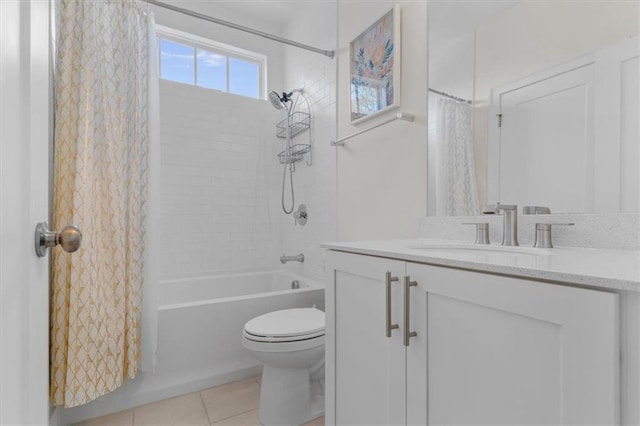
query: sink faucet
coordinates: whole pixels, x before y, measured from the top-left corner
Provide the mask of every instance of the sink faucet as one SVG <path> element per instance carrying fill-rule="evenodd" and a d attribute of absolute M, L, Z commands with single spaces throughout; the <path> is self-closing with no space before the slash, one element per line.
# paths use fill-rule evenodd
<path fill-rule="evenodd" d="M 517 246 L 519 245 L 517 237 L 517 205 L 509 205 L 497 204 L 495 208 L 495 213 L 499 215 L 502 211 L 503 217 L 503 235 L 502 246 Z"/>
<path fill-rule="evenodd" d="M 302 263 L 304 263 L 304 254 L 300 253 L 300 254 L 293 256 L 287 256 L 283 254 L 280 258 L 280 262 L 285 265 L 287 262 L 296 261 Z"/>

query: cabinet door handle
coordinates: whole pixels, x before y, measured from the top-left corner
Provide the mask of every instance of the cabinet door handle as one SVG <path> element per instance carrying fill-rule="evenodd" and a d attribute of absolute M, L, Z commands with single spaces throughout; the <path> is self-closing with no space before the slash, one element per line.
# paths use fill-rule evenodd
<path fill-rule="evenodd" d="M 417 281 L 410 281 L 410 276 L 405 276 L 404 279 L 404 346 L 408 347 L 410 343 L 410 338 L 417 336 L 417 332 L 413 331 L 410 331 L 410 287 L 417 286 Z"/>
<path fill-rule="evenodd" d="M 389 271 L 388 271 L 385 278 L 386 290 L 386 337 L 389 338 L 391 337 L 391 330 L 399 328 L 399 324 L 392 324 L 391 313 L 391 283 L 399 281 L 398 277 L 393 277 Z"/>

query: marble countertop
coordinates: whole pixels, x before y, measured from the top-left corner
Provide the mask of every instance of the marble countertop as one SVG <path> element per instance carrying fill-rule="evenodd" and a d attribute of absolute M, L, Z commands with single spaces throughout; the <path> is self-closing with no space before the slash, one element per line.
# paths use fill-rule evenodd
<path fill-rule="evenodd" d="M 329 243 L 321 244 L 323 248 L 340 251 L 471 270 L 567 283 L 585 286 L 640 292 L 640 250 L 622 250 L 555 247 L 551 249 L 543 249 L 528 247 L 503 247 L 494 243 L 488 246 L 476 245 L 461 241 L 426 239 L 411 239 L 409 240 L 393 240 Z"/>

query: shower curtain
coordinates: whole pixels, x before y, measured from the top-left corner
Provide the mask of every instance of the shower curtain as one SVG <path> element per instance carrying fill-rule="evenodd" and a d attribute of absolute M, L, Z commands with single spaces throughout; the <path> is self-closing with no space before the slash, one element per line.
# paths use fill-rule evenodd
<path fill-rule="evenodd" d="M 469 104 L 450 99 L 437 97 L 434 103 L 430 101 L 430 108 L 435 103 L 435 107 L 430 114 L 430 118 L 435 125 L 430 130 L 432 143 L 430 149 L 430 153 L 435 156 L 436 199 L 436 214 L 442 216 L 479 215 L 479 207 L 473 148 L 472 121 L 472 108 Z"/>
<path fill-rule="evenodd" d="M 53 404 L 71 407 L 86 403 L 119 387 L 125 379 L 135 377 L 141 366 L 144 339 L 146 368 L 152 369 L 155 355 L 155 303 L 152 231 L 154 220 L 151 205 L 157 201 L 157 193 L 151 183 L 157 170 L 157 83 L 152 72 L 158 63 L 154 61 L 155 38 L 153 34 L 153 17 L 148 9 L 132 0 L 61 0 L 55 3 L 56 13 L 54 99 L 55 104 L 54 145 L 54 228 L 59 229 L 68 224 L 77 224 L 83 232 L 82 246 L 78 252 L 70 254 L 53 250 L 51 282 L 51 363 L 50 392 Z"/>

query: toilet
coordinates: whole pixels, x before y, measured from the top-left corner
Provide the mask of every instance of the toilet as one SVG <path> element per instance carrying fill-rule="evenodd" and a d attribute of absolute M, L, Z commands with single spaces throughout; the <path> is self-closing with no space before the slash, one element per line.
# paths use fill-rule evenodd
<path fill-rule="evenodd" d="M 258 360 L 263 363 L 259 410 L 260 422 L 265 425 L 300 425 L 324 414 L 324 369 L 325 313 L 313 307 L 280 310 L 268 313 L 249 320 L 245 325 L 243 332 L 243 346 Z"/>

